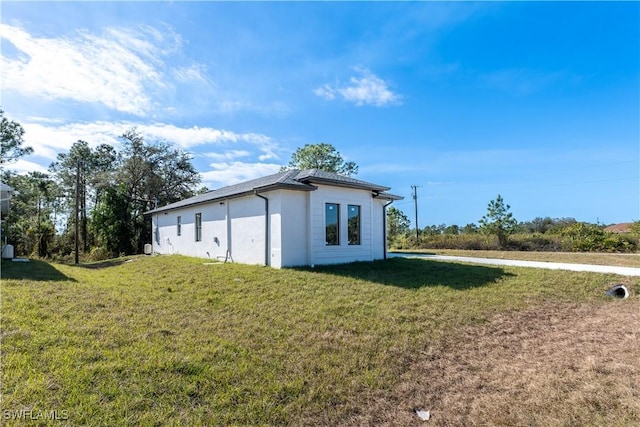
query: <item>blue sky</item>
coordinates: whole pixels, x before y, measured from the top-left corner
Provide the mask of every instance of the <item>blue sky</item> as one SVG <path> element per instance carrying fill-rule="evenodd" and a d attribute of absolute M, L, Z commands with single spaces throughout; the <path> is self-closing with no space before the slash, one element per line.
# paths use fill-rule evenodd
<path fill-rule="evenodd" d="M 606 224 L 640 219 L 640 3 L 580 2 L 443 2 L 303 3 L 289 2 L 1 2 L 2 107 L 8 117 L 24 125 L 26 141 L 36 152 L 9 167 L 18 171 L 45 170 L 59 152 L 67 150 L 77 140 L 118 145 L 118 136 L 134 125 L 147 138 L 171 141 L 194 155 L 193 162 L 209 189 L 277 172 L 297 148 L 309 143 L 332 143 L 345 158 L 359 164 L 358 178 L 391 187 L 393 192 L 406 198 L 394 204 L 414 219 L 410 185 L 418 185 L 419 225 L 476 223 L 485 214 L 487 203 L 501 193 L 517 219 L 523 222 L 539 216 L 566 217 Z"/>

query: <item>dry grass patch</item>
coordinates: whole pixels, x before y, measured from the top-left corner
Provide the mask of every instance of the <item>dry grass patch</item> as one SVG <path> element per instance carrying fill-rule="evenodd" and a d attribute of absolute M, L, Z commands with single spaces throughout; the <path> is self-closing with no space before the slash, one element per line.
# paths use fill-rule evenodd
<path fill-rule="evenodd" d="M 352 425 L 415 425 L 421 423 L 411 409 L 417 407 L 431 410 L 430 426 L 498 426 L 513 425 L 544 426 L 595 425 L 618 426 L 640 425 L 640 298 L 630 300 L 575 304 L 548 303 L 526 311 L 497 314 L 488 324 L 467 328 L 461 336 L 450 337 L 441 348 L 421 355 L 391 391 L 374 396 L 361 407 L 366 410 L 354 415 L 344 423 Z"/>

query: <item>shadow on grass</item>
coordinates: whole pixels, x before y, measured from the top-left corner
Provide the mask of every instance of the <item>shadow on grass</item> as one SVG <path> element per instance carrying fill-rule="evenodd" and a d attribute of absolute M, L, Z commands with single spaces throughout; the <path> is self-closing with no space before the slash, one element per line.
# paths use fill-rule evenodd
<path fill-rule="evenodd" d="M 31 260 L 28 262 L 15 262 L 3 260 L 1 265 L 2 269 L 1 274 L 3 279 L 27 280 L 36 281 L 71 281 L 75 282 L 76 280 L 69 277 L 64 274 L 47 262 L 39 260 Z"/>
<path fill-rule="evenodd" d="M 130 262 L 133 260 L 121 259 L 113 259 L 111 260 L 103 261 L 90 263 L 74 264 L 68 264 L 72 267 L 82 268 L 89 269 L 101 269 L 113 267 L 118 266 L 126 262 Z"/>
<path fill-rule="evenodd" d="M 389 256 L 390 256 L 394 254 L 406 254 L 425 255 L 436 255 L 436 252 L 433 252 L 425 250 L 420 250 L 400 249 L 396 249 L 388 251 Z"/>
<path fill-rule="evenodd" d="M 345 264 L 325 266 L 318 266 L 312 271 L 359 279 L 390 286 L 395 286 L 407 289 L 417 289 L 427 286 L 445 286 L 459 290 L 469 289 L 484 286 L 497 282 L 501 278 L 513 276 L 513 274 L 505 272 L 502 268 L 479 265 L 471 265 L 418 259 L 398 258 L 370 262 L 360 262 Z"/>

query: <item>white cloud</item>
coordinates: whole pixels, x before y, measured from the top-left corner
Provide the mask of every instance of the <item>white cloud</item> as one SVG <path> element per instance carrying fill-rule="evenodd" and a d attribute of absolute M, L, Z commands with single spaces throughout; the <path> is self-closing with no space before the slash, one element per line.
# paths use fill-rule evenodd
<path fill-rule="evenodd" d="M 16 172 L 19 174 L 23 174 L 29 172 L 39 172 L 43 173 L 48 174 L 48 171 L 46 167 L 37 163 L 20 158 L 15 162 L 5 166 L 6 168 Z"/>
<path fill-rule="evenodd" d="M 313 92 L 316 96 L 329 100 L 334 100 L 336 96 L 336 89 L 335 89 L 328 84 L 326 84 L 313 90 Z"/>
<path fill-rule="evenodd" d="M 175 143 L 184 148 L 190 148 L 198 145 L 211 144 L 219 144 L 225 142 L 237 143 L 238 142 L 247 142 L 262 147 L 271 147 L 271 139 L 265 135 L 253 133 L 237 133 L 230 131 L 204 127 L 203 128 L 196 126 L 189 128 L 178 127 L 172 124 L 158 123 L 148 125 L 131 125 L 136 127 L 143 135 L 151 138 L 164 140 Z"/>
<path fill-rule="evenodd" d="M 78 31 L 71 37 L 46 38 L 33 36 L 19 27 L 0 23 L 0 34 L 18 53 L 9 57 L 4 52 L 1 59 L 2 73 L 2 90 L 39 98 L 71 100 L 86 103 L 99 103 L 113 110 L 141 116 L 148 115 L 155 106 L 153 92 L 167 87 L 171 81 L 164 72 L 167 67 L 165 61 L 166 57 L 179 51 L 182 43 L 180 37 L 169 28 L 161 30 L 149 27 L 140 27 L 136 30 L 115 28 L 106 28 L 100 36 L 84 30 Z M 206 81 L 206 68 L 195 63 L 187 67 L 174 69 L 173 76 L 179 82 Z"/>
<path fill-rule="evenodd" d="M 204 157 L 210 158 L 217 162 L 228 161 L 243 157 L 247 157 L 251 155 L 250 151 L 244 150 L 232 150 L 221 153 L 205 153 L 201 155 Z"/>
<path fill-rule="evenodd" d="M 66 152 L 76 141 L 81 140 L 87 141 L 92 147 L 103 143 L 118 147 L 120 143 L 119 137 L 128 129 L 135 127 L 148 141 L 163 140 L 177 145 L 184 149 L 190 149 L 194 147 L 207 144 L 220 146 L 224 157 L 218 160 L 231 160 L 241 156 L 249 156 L 252 150 L 246 149 L 234 148 L 230 150 L 225 149 L 230 144 L 245 144 L 258 152 L 258 160 L 263 161 L 269 159 L 277 158 L 278 144 L 266 135 L 254 133 L 239 133 L 206 127 L 197 127 L 185 128 L 163 123 L 143 124 L 128 121 L 112 122 L 102 121 L 83 123 L 58 124 L 54 121 L 48 120 L 35 120 L 21 123 L 25 131 L 25 146 L 30 146 L 34 148 L 34 155 L 51 160 L 55 160 L 57 153 Z"/>
<path fill-rule="evenodd" d="M 276 173 L 280 170 L 281 165 L 276 164 L 264 163 L 222 162 L 209 164 L 213 170 L 201 172 L 202 179 L 205 185 L 210 188 L 218 188 Z"/>
<path fill-rule="evenodd" d="M 210 145 L 225 146 L 229 144 L 247 144 L 258 149 L 259 153 L 258 160 L 262 162 L 267 160 L 280 158 L 276 152 L 280 151 L 279 145 L 268 136 L 256 133 L 242 133 L 205 127 L 201 128 L 196 126 L 189 128 L 181 128 L 170 124 L 156 123 L 149 125 L 137 125 L 137 129 L 146 137 L 168 141 L 177 144 L 185 149 L 190 149 L 197 146 Z M 225 161 L 236 157 L 239 149 L 224 151 L 224 153 L 231 153 L 231 158 L 225 156 Z"/>
<path fill-rule="evenodd" d="M 198 82 L 204 82 L 212 85 L 214 84 L 208 80 L 207 71 L 205 66 L 201 64 L 193 64 L 187 67 L 178 67 L 172 71 L 177 80 L 183 83 Z"/>
<path fill-rule="evenodd" d="M 353 103 L 358 106 L 369 105 L 379 107 L 389 105 L 397 105 L 401 104 L 401 96 L 391 91 L 386 82 L 368 70 L 363 68 L 358 67 L 354 70 L 359 73 L 359 76 L 350 78 L 348 84 L 342 84 L 338 83 L 334 85 L 326 84 L 317 88 L 313 92 L 315 95 L 328 100 L 333 100 L 339 97 L 345 101 Z"/>
<path fill-rule="evenodd" d="M 80 139 L 86 141 L 92 146 L 96 146 L 103 143 L 119 146 L 118 136 L 122 134 L 129 126 L 124 123 L 98 122 L 86 123 L 76 123 L 54 126 L 45 122 L 25 122 L 21 124 L 25 131 L 24 139 L 25 141 L 25 146 L 30 146 L 34 148 L 34 155 L 48 159 L 55 160 L 57 153 L 68 151 L 73 144 Z"/>

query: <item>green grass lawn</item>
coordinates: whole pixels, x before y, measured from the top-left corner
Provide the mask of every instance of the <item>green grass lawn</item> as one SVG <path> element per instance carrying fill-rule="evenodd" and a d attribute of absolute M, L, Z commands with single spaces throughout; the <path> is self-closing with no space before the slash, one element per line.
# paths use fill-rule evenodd
<path fill-rule="evenodd" d="M 204 264 L 204 260 L 177 256 L 140 257 L 84 266 L 50 264 L 39 260 L 28 263 L 2 263 L 1 311 L 2 317 L 2 410 L 5 415 L 19 411 L 62 411 L 68 425 L 263 425 L 308 423 L 337 424 L 358 408 L 363 396 L 390 388 L 418 355 L 439 348 L 445 336 L 450 342 L 465 326 L 483 324 L 495 314 L 555 302 L 603 301 L 605 289 L 621 280 L 639 290 L 640 279 L 622 279 L 618 276 L 532 269 L 495 267 L 403 259 L 308 269 L 274 269 L 234 264 Z"/>

